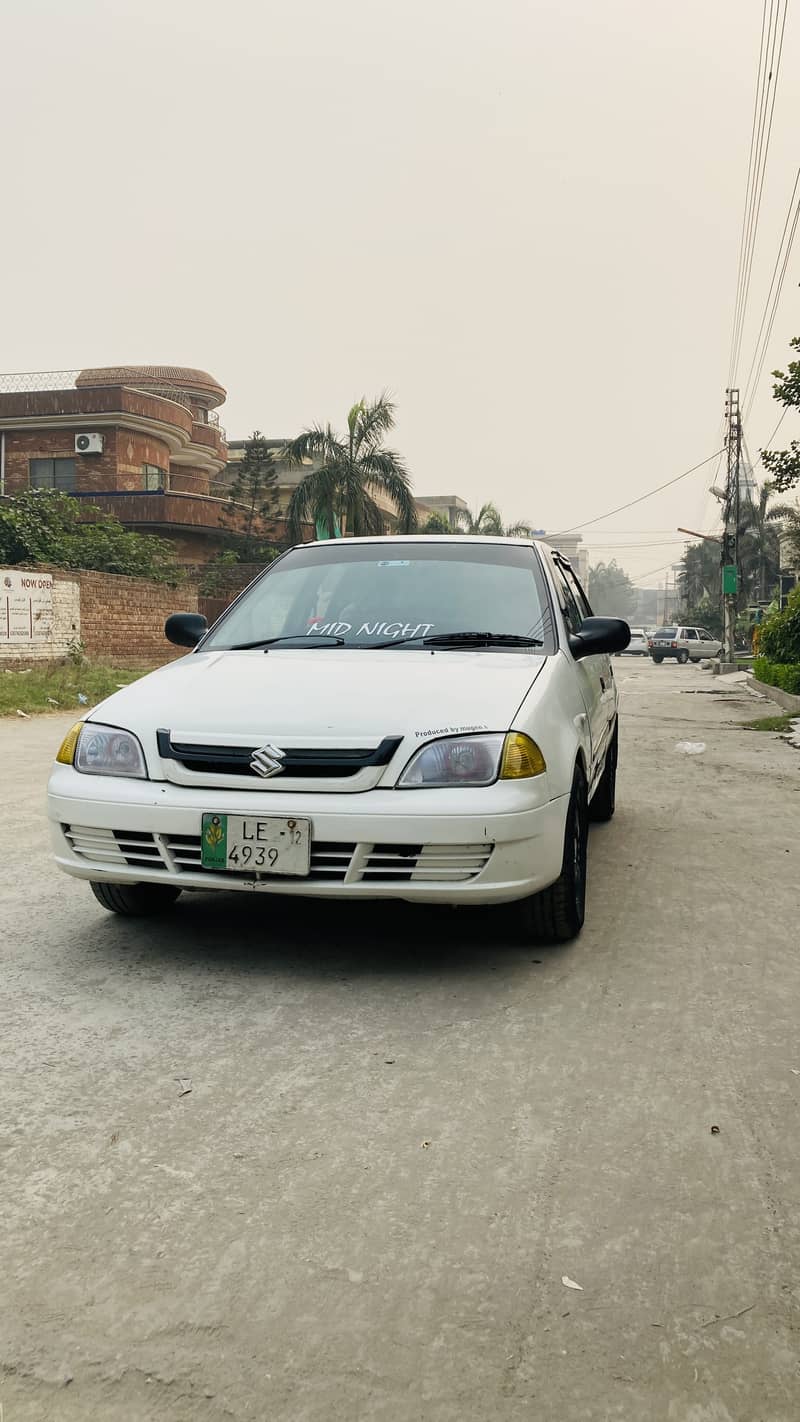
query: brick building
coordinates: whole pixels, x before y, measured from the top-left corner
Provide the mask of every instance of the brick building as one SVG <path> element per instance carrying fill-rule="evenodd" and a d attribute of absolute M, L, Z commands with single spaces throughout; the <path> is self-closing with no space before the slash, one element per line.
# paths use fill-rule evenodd
<path fill-rule="evenodd" d="M 216 413 L 227 393 L 211 375 L 196 369 L 168 366 L 124 366 L 37 375 L 0 375 L 0 497 L 32 487 L 60 489 L 118 518 L 126 528 L 170 538 L 181 562 L 204 563 L 217 552 L 232 521 L 224 490 L 216 484 L 227 462 L 226 438 Z"/>

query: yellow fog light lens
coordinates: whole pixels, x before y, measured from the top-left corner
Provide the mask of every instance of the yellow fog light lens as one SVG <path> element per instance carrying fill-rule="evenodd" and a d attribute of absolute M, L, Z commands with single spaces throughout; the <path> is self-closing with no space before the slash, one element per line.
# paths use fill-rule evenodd
<path fill-rule="evenodd" d="M 509 733 L 505 740 L 500 773 L 500 779 L 510 779 L 527 778 L 539 775 L 546 771 L 546 762 L 538 745 L 529 737 L 522 733 Z"/>
<path fill-rule="evenodd" d="M 72 765 L 74 762 L 74 757 L 79 737 L 84 725 L 84 722 L 78 722 L 73 726 L 64 739 L 56 756 L 56 761 L 63 764 Z"/>

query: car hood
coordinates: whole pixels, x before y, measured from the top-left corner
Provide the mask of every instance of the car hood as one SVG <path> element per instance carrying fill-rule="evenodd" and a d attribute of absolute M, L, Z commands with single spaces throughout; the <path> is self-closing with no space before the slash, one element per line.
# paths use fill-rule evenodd
<path fill-rule="evenodd" d="M 241 744 L 270 740 L 279 744 L 310 745 L 320 741 L 370 745 L 391 734 L 419 741 L 431 735 L 509 729 L 516 712 L 548 659 L 524 653 L 410 650 L 356 650 L 319 648 L 195 653 L 169 665 L 112 695 L 92 711 L 90 718 L 132 730 L 154 750 L 157 729 L 226 739 L 229 744 L 241 737 Z"/>

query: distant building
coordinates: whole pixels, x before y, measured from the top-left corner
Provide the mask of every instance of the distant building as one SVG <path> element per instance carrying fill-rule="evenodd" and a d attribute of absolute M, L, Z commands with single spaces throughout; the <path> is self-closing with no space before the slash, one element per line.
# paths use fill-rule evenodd
<path fill-rule="evenodd" d="M 589 557 L 589 551 L 583 544 L 582 538 L 579 533 L 559 534 L 550 534 L 545 532 L 541 536 L 541 541 L 558 551 L 569 560 L 581 583 L 585 584 L 588 579 Z"/>
<path fill-rule="evenodd" d="M 421 528 L 432 514 L 437 513 L 445 519 L 453 530 L 459 529 L 459 515 L 469 512 L 467 501 L 454 494 L 449 495 L 432 495 L 415 497 L 418 520 Z"/>
<path fill-rule="evenodd" d="M 221 547 L 227 525 L 221 516 L 225 501 L 213 489 L 227 461 L 226 438 L 216 413 L 227 393 L 211 375 L 191 367 L 129 365 L 78 371 L 0 376 L 0 495 L 14 494 L 29 488 L 58 489 L 116 516 L 126 528 L 170 538 L 181 562 L 204 562 Z"/>

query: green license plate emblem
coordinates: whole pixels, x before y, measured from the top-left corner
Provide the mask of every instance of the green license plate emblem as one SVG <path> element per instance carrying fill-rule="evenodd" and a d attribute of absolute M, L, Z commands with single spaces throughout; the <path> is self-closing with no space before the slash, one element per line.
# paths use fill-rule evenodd
<path fill-rule="evenodd" d="M 210 813 L 205 813 L 202 818 L 201 861 L 203 868 L 225 870 L 227 865 L 227 816 Z"/>

